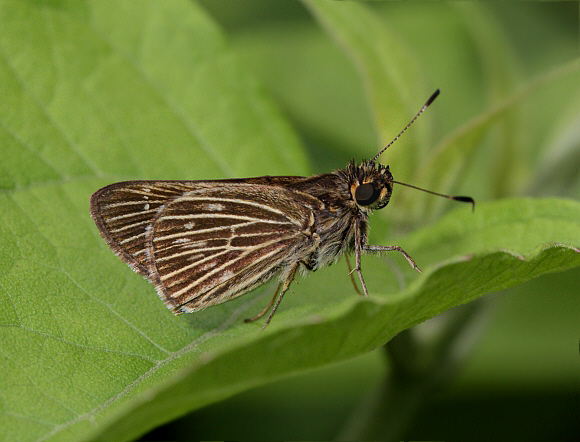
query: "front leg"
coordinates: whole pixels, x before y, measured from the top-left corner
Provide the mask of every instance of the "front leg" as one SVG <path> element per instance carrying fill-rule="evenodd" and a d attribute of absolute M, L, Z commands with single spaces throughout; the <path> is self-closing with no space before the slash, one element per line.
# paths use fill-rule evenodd
<path fill-rule="evenodd" d="M 400 246 L 380 246 L 368 245 L 366 234 L 363 233 L 360 220 L 357 217 L 355 232 L 355 269 L 357 272 L 363 288 L 364 295 L 368 296 L 367 288 L 363 277 L 361 265 L 361 256 L 363 252 L 380 253 L 384 252 L 397 251 L 402 253 L 412 267 L 421 273 L 421 271 L 411 256 Z"/>
<path fill-rule="evenodd" d="M 373 252 L 377 253 L 393 251 L 398 251 L 403 254 L 403 255 L 407 260 L 412 267 L 420 273 L 422 272 L 413 259 L 402 247 L 398 246 L 376 246 L 365 244 L 362 245 L 362 250 L 366 252 Z"/>
<path fill-rule="evenodd" d="M 361 222 L 359 218 L 357 218 L 355 228 L 355 269 L 352 271 L 357 271 L 361 284 L 363 291 L 364 296 L 368 296 L 368 293 L 365 281 L 362 273 L 361 262 L 361 256 L 362 252 L 367 245 L 366 242 L 366 235 L 362 232 Z"/>

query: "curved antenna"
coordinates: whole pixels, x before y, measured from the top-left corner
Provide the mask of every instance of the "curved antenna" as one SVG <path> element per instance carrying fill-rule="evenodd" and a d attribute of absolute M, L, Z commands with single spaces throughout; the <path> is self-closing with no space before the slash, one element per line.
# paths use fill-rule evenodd
<path fill-rule="evenodd" d="M 393 144 L 398 140 L 401 136 L 415 121 L 432 103 L 436 99 L 440 92 L 438 88 L 431 96 L 420 110 L 411 120 L 400 132 L 397 136 L 380 151 L 372 160 L 373 162 L 377 160 L 379 156 L 383 153 Z"/>

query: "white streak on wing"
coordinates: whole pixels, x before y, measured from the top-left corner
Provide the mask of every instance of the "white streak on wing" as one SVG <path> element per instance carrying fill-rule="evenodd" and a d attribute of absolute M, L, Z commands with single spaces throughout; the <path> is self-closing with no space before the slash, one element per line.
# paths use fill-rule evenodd
<path fill-rule="evenodd" d="M 109 223 L 116 220 L 128 218 L 136 216 L 141 216 L 145 213 L 155 213 L 159 210 L 157 209 L 151 209 L 153 210 L 149 210 L 134 212 L 127 214 L 116 216 L 117 217 L 108 218 L 107 221 Z M 143 204 L 142 200 L 139 204 Z"/>
<path fill-rule="evenodd" d="M 114 203 L 107 203 L 102 205 L 102 208 L 106 209 L 120 207 L 135 205 L 143 204 L 145 202 L 140 200 L 138 201 L 126 201 Z M 166 200 L 152 200 L 146 202 L 151 203 L 156 204 L 154 203 L 162 204 L 166 202 Z M 148 197 L 146 195 L 143 195 L 144 200 L 148 200 Z"/>
<path fill-rule="evenodd" d="M 200 249 L 200 251 L 205 250 L 201 248 L 208 246 L 207 245 L 207 240 L 203 240 L 193 241 L 189 240 L 190 244 L 187 247 Z M 215 248 L 210 248 L 206 250 L 214 249 Z"/>
<path fill-rule="evenodd" d="M 244 223 L 236 224 L 232 226 L 228 225 L 229 226 L 218 226 L 205 229 L 201 229 L 193 231 L 183 232 L 162 236 L 155 238 L 155 240 L 163 240 L 181 237 L 186 236 L 201 234 L 201 233 L 216 232 L 222 230 L 226 230 L 240 227 L 244 227 L 253 224 L 253 222 L 246 222 Z"/>
<path fill-rule="evenodd" d="M 164 215 L 160 217 L 159 222 L 162 222 L 166 220 L 183 220 L 196 219 L 213 218 L 211 219 L 220 218 L 233 219 L 240 220 L 257 221 L 264 222 L 279 223 L 279 221 L 275 221 L 265 220 L 259 218 L 247 216 L 240 215 L 226 214 L 210 214 L 202 213 L 200 214 L 174 215 Z"/>
<path fill-rule="evenodd" d="M 153 241 L 159 241 L 171 239 L 189 235 L 204 233 L 214 231 L 224 230 L 234 228 L 244 227 L 252 224 L 256 222 L 262 222 L 272 224 L 277 224 L 283 226 L 296 226 L 296 224 L 289 222 L 270 221 L 264 220 L 257 220 L 253 218 L 244 218 L 242 219 L 248 219 L 249 222 L 232 225 L 224 226 L 219 226 L 206 229 L 201 229 L 193 231 L 182 232 L 161 236 L 155 237 Z M 224 215 L 223 218 L 229 218 L 233 216 L 228 215 Z M 217 217 L 220 215 L 212 215 L 212 217 Z"/>
<path fill-rule="evenodd" d="M 146 231 L 142 233 L 138 234 L 120 241 L 119 242 L 120 245 L 123 244 L 130 242 L 138 238 L 142 237 L 146 235 Z"/>
<path fill-rule="evenodd" d="M 197 241 L 194 242 L 187 238 L 179 238 L 181 239 L 174 240 L 172 244 L 168 246 L 162 247 L 157 247 L 156 250 L 157 253 L 165 252 L 169 249 L 174 247 L 178 247 L 182 250 L 186 248 L 187 250 L 178 253 L 174 253 L 170 255 L 163 257 L 158 257 L 155 262 L 162 262 L 170 260 L 179 257 L 187 255 L 194 253 L 205 252 L 215 250 L 220 250 L 225 248 L 225 246 L 205 247 L 207 245 L 207 241 L 203 240 Z"/>
<path fill-rule="evenodd" d="M 202 253 L 199 253 L 195 255 L 188 258 L 189 261 L 196 262 L 201 258 L 205 257 L 206 256 Z"/>
<path fill-rule="evenodd" d="M 108 228 L 110 229 L 108 229 L 110 233 L 116 233 L 136 227 L 145 224 L 150 224 L 152 220 L 143 220 L 145 221 L 141 221 L 131 224 L 125 225 L 122 227 L 115 229 Z"/>
<path fill-rule="evenodd" d="M 203 272 L 211 268 L 215 267 L 215 265 L 214 261 L 210 261 L 206 263 L 203 266 L 199 267 L 198 271 L 201 272 Z"/>
<path fill-rule="evenodd" d="M 150 264 L 153 260 L 153 248 L 147 244 L 146 247 L 146 261 Z M 151 235 L 153 230 L 153 226 L 154 225 L 150 224 L 145 228 L 145 233 L 146 239 L 151 237 Z M 151 274 L 151 269 L 149 272 L 150 276 Z"/>
<path fill-rule="evenodd" d="M 224 271 L 218 279 L 217 282 L 219 284 L 225 282 L 235 276 L 233 271 L 232 273 L 231 269 L 226 271 Z"/>
<path fill-rule="evenodd" d="M 287 215 L 283 212 L 270 205 L 264 204 L 246 199 L 225 198 L 204 196 L 202 195 L 198 196 L 186 195 L 187 196 L 180 197 L 178 201 L 193 201 L 191 202 L 200 201 L 207 201 L 209 198 L 213 201 L 236 203 L 251 206 L 257 207 L 277 214 L 286 216 Z"/>
<path fill-rule="evenodd" d="M 187 250 L 179 253 L 175 253 L 171 255 L 165 257 L 157 258 L 155 262 L 162 262 L 174 259 L 180 257 L 185 256 L 196 253 L 213 251 L 225 249 L 225 251 L 232 250 L 239 250 L 244 248 L 242 247 L 234 247 L 218 246 L 216 247 L 211 247 L 203 249 L 193 248 L 191 250 Z M 163 250 L 158 249 L 159 252 Z M 204 256 L 206 255 L 201 255 Z"/>
<path fill-rule="evenodd" d="M 225 209 L 224 205 L 217 203 L 211 203 L 206 205 L 206 209 L 210 211 L 221 211 Z"/>

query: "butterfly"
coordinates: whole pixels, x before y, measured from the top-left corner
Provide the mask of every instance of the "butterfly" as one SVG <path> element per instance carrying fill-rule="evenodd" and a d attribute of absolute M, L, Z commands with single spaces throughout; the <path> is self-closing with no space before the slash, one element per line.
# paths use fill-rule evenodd
<path fill-rule="evenodd" d="M 243 295 L 275 277 L 280 282 L 269 305 L 258 315 L 245 321 L 255 321 L 270 312 L 263 326 L 268 325 L 298 271 L 314 271 L 336 262 L 344 253 L 355 253 L 355 266 L 351 273 L 357 272 L 365 296 L 369 294 L 361 269 L 361 256 L 366 253 L 377 254 L 393 251 L 401 252 L 413 268 L 420 270 L 413 258 L 399 246 L 368 245 L 369 214 L 385 207 L 389 202 L 394 184 L 400 184 L 452 199 L 475 204 L 471 197 L 443 195 L 393 180 L 389 167 L 377 163 L 378 157 L 394 143 L 427 108 L 439 94 L 438 89 L 401 132 L 371 160 L 356 164 L 353 160 L 344 168 L 325 174 L 308 177 L 296 176 L 267 176 L 240 179 L 185 181 L 130 181 L 114 183 L 99 190 L 91 196 L 90 212 L 102 236 L 116 254 L 132 268 L 153 283 L 160 297 L 175 314 L 195 312 Z"/>

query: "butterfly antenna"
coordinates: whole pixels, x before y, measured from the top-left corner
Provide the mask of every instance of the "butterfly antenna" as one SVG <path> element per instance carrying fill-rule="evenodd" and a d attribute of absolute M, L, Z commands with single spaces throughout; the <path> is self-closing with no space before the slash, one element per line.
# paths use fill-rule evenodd
<path fill-rule="evenodd" d="M 436 99 L 440 92 L 438 88 L 431 96 L 424 105 L 419 111 L 411 120 L 400 132 L 393 140 L 389 143 L 373 158 L 373 162 L 377 160 L 380 156 L 383 153 L 402 136 L 402 135 L 415 121 L 432 103 Z"/>
<path fill-rule="evenodd" d="M 472 204 L 472 212 L 475 208 L 475 202 L 473 198 L 468 196 L 458 196 L 443 194 L 429 190 L 416 186 L 399 181 L 393 180 L 393 183 L 399 184 L 408 187 L 425 192 L 431 194 L 442 197 L 457 201 L 464 202 Z"/>

